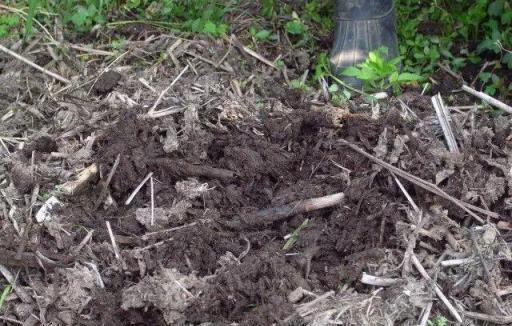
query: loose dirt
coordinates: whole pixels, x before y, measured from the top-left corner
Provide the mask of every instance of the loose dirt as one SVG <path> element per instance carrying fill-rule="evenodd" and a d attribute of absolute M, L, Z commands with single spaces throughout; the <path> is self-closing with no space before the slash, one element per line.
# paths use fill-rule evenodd
<path fill-rule="evenodd" d="M 451 123 L 462 153 L 449 153 L 429 98 L 414 91 L 384 101 L 373 107 L 359 100 L 334 108 L 318 93 L 288 89 L 281 74 L 234 48 L 225 40 L 178 41 L 170 36 L 151 41 L 131 40 L 129 53 L 117 65 L 132 64 L 144 53 L 151 57 L 174 46 L 173 58 L 157 65 L 112 69 L 87 79 L 95 83 L 34 102 L 19 83 L 8 86 L 21 93 L 17 96 L 0 90 L 0 104 L 9 103 L 3 108 L 2 143 L 2 218 L 0 222 L 0 256 L 7 272 L 17 274 L 16 287 L 3 305 L 5 318 L 59 325 L 325 325 L 334 321 L 352 325 L 412 324 L 434 295 L 430 286 L 410 264 L 413 252 L 458 308 L 495 315 L 498 306 L 487 284 L 506 290 L 509 282 L 508 221 L 512 199 L 509 160 L 510 120 L 484 111 L 453 111 Z M 370 154 L 439 187 L 455 199 L 497 212 L 501 217 L 501 229 L 492 221 L 479 226 L 459 206 L 401 178 L 403 190 L 390 172 L 347 147 L 342 139 L 361 147 Z M 260 210 L 339 193 L 346 195 L 340 204 L 275 220 L 254 221 Z M 172 111 L 155 118 L 147 112 L 186 64 L 191 68 L 160 100 L 156 112 Z M 395 280 L 392 286 L 375 287 L 361 281 L 364 273 Z M 53 197 L 60 201 L 40 223 L 33 216 Z M 473 264 L 442 267 L 440 261 L 469 257 Z M 287 56 L 285 61 L 298 61 L 288 77 L 298 77 L 299 65 L 311 65 L 311 58 L 300 60 Z M 3 69 L 0 80 L 7 80 L 12 72 L 5 63 L 12 59 L 0 56 Z M 453 317 L 436 299 L 433 313 Z M 77 183 L 81 185 L 71 192 L 62 191 Z M 405 192 L 419 209 L 415 211 Z M 501 307 L 507 309 L 506 293 Z M 269 56 L 275 48 L 261 52 Z M 142 75 L 150 87 L 140 83 Z"/>

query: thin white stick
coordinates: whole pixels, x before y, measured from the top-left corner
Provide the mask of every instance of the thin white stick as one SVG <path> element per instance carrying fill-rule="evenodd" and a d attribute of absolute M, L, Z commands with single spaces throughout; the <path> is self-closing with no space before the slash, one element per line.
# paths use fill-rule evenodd
<path fill-rule="evenodd" d="M 438 285 L 434 281 L 428 274 L 418 259 L 415 254 L 411 254 L 412 261 L 416 268 L 422 276 L 429 284 L 434 290 L 437 295 L 441 300 L 447 308 L 453 317 L 460 323 L 462 323 L 462 319 L 459 313 L 442 292 Z"/>
<path fill-rule="evenodd" d="M 466 85 L 463 85 L 462 88 L 465 91 L 483 100 L 493 106 L 507 112 L 507 113 L 512 114 L 512 107 L 488 95 L 482 92 L 477 91 L 474 89 Z"/>
<path fill-rule="evenodd" d="M 109 221 L 106 221 L 106 224 L 109 235 L 113 249 L 116 259 L 120 260 L 121 256 L 120 255 L 119 249 L 118 247 L 113 233 Z"/>
<path fill-rule="evenodd" d="M 94 272 L 96 276 L 98 286 L 103 289 L 105 286 L 100 273 L 99 272 L 97 265 L 91 262 L 84 262 L 84 264 L 85 264 L 91 267 L 91 268 Z"/>
<path fill-rule="evenodd" d="M 154 223 L 155 210 L 154 203 L 154 184 L 153 177 L 150 178 L 150 183 L 151 201 L 151 224 L 153 227 Z"/>
<path fill-rule="evenodd" d="M 154 93 L 156 93 L 157 92 L 155 88 L 153 88 L 150 84 L 149 86 L 148 80 L 147 82 L 144 78 L 140 77 L 138 80 L 140 83 Z"/>
<path fill-rule="evenodd" d="M 419 214 L 420 210 L 408 192 L 403 185 L 396 176 L 397 175 L 393 174 L 395 181 L 405 196 L 415 212 Z"/>
<path fill-rule="evenodd" d="M 464 265 L 469 264 L 473 262 L 474 262 L 474 258 L 470 257 L 469 258 L 453 259 L 449 260 L 445 260 L 440 263 L 442 265 L 440 266 L 446 267 Z"/>
<path fill-rule="evenodd" d="M 442 98 L 439 92 L 437 95 L 432 97 L 431 100 L 436 112 L 439 121 L 443 131 L 443 133 L 449 149 L 453 153 L 460 153 L 453 131 L 450 124 L 450 114 L 445 106 Z"/>
<path fill-rule="evenodd" d="M 151 116 L 155 110 L 156 108 L 161 102 L 163 98 L 163 97 L 176 83 L 189 68 L 189 65 L 187 65 L 180 73 L 171 83 L 169 86 L 162 91 L 157 99 L 153 105 L 148 112 L 148 115 Z"/>
<path fill-rule="evenodd" d="M 148 180 L 152 177 L 153 173 L 154 172 L 150 172 L 135 189 L 128 198 L 125 202 L 125 205 L 129 205 L 132 201 L 136 195 Z"/>
<path fill-rule="evenodd" d="M 22 56 L 12 51 L 5 47 L 0 44 L 0 51 L 2 51 L 25 63 L 30 66 L 42 72 L 43 73 L 48 75 L 55 79 L 56 79 L 66 84 L 70 84 L 72 82 L 71 81 L 63 77 L 44 68 L 36 64 Z"/>
<path fill-rule="evenodd" d="M 419 326 L 426 326 L 428 322 L 433 304 L 432 302 L 429 302 L 425 308 L 420 320 Z"/>
<path fill-rule="evenodd" d="M 247 47 L 242 45 L 242 48 L 246 53 L 262 62 L 267 65 L 277 70 L 278 69 L 274 63 Z"/>
<path fill-rule="evenodd" d="M 95 55 L 106 56 L 113 56 L 116 54 L 113 52 L 107 51 L 90 48 L 84 47 L 78 45 L 72 44 L 68 44 L 69 47 L 74 49 L 77 50 Z"/>
<path fill-rule="evenodd" d="M 383 287 L 396 285 L 402 283 L 403 281 L 402 279 L 390 278 L 381 277 L 370 275 L 366 273 L 363 272 L 360 282 L 364 284 L 369 285 Z"/>

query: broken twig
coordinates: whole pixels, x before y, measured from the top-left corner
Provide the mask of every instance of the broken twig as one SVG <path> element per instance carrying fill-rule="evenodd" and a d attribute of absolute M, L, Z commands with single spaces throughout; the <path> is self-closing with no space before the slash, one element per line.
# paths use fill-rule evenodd
<path fill-rule="evenodd" d="M 246 214 L 237 217 L 233 220 L 225 223 L 228 226 L 237 229 L 267 225 L 275 222 L 280 221 L 297 214 L 309 212 L 329 207 L 335 206 L 343 202 L 345 197 L 344 193 L 337 193 L 327 196 L 296 201 L 286 205 L 260 210 L 253 213 Z"/>
<path fill-rule="evenodd" d="M 154 172 L 150 172 L 139 184 L 130 195 L 126 201 L 125 200 L 125 205 L 129 205 L 132 201 L 136 195 L 148 180 L 152 177 L 153 173 Z"/>
<path fill-rule="evenodd" d="M 488 95 L 482 92 L 477 91 L 474 89 L 466 85 L 462 85 L 462 89 L 470 94 L 479 98 L 493 106 L 502 110 L 510 114 L 512 114 L 512 107 Z"/>
<path fill-rule="evenodd" d="M 466 317 L 477 320 L 484 321 L 500 325 L 508 325 L 512 324 L 512 316 L 504 316 L 490 315 L 481 313 L 465 311 L 464 314 Z"/>
<path fill-rule="evenodd" d="M 428 274 L 414 253 L 411 258 L 414 265 L 419 272 L 422 276 L 433 289 L 436 294 L 441 300 L 447 308 L 453 317 L 460 323 L 462 323 L 462 319 L 459 313 L 446 297 L 443 293 L 440 288 L 435 282 Z"/>
<path fill-rule="evenodd" d="M 462 201 L 449 195 L 441 189 L 435 185 L 400 169 L 368 153 L 359 147 L 343 139 L 339 139 L 340 143 L 351 148 L 353 150 L 381 166 L 412 183 L 453 203 L 465 211 L 479 222 L 484 224 L 484 220 L 474 212 L 481 213 L 493 218 L 501 218 L 498 214 L 488 210 L 480 208 L 471 204 Z"/>
<path fill-rule="evenodd" d="M 155 113 L 155 111 L 157 107 L 161 102 L 164 96 L 177 82 L 189 68 L 188 64 L 171 83 L 169 86 L 162 91 L 157 99 L 153 105 L 148 112 L 148 116 L 152 117 L 153 113 Z"/>
<path fill-rule="evenodd" d="M 449 150 L 453 153 L 460 153 L 450 122 L 450 113 L 444 104 L 443 100 L 439 92 L 437 95 L 432 97 L 431 100 L 436 112 L 439 121 L 443 131 L 445 139 L 447 143 Z"/>
<path fill-rule="evenodd" d="M 0 44 L 0 51 L 4 52 L 23 62 L 32 67 L 42 72 L 43 73 L 48 75 L 55 79 L 56 79 L 66 84 L 70 84 L 72 82 L 71 81 L 61 76 L 42 67 L 38 65 L 24 57 L 12 51 L 5 47 Z"/>
<path fill-rule="evenodd" d="M 391 286 L 399 284 L 405 282 L 401 279 L 391 278 L 380 277 L 371 275 L 363 272 L 360 282 L 364 284 L 369 285 L 383 287 Z"/>

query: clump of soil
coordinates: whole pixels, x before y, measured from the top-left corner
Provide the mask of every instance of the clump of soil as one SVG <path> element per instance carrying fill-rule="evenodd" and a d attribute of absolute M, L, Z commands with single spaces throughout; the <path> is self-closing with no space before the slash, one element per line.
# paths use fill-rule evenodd
<path fill-rule="evenodd" d="M 117 72 L 112 70 L 108 70 L 100 75 L 100 76 L 93 86 L 93 90 L 96 94 L 101 95 L 107 94 L 108 93 L 112 91 L 118 84 L 122 77 L 122 75 L 121 74 Z"/>

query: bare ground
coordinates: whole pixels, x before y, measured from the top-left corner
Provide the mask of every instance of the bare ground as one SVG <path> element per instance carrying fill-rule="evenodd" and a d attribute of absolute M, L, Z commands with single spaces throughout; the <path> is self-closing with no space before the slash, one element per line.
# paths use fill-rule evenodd
<path fill-rule="evenodd" d="M 449 152 L 429 96 L 410 91 L 397 98 L 390 98 L 373 107 L 358 99 L 338 108 L 328 104 L 320 89 L 301 92 L 289 89 L 284 80 L 298 78 L 311 66 L 292 49 L 259 49 L 260 54 L 272 59 L 280 53 L 288 64 L 286 75 L 247 54 L 228 40 L 184 39 L 141 29 L 139 36 L 108 57 L 90 53 L 96 60 L 80 60 L 80 53 L 71 49 L 59 59 L 40 60 L 45 48 L 38 54 L 19 53 L 73 80 L 68 88 L 7 55 L 0 54 L 1 163 L 2 216 L 0 220 L 1 288 L 11 285 L 0 311 L 3 324 L 97 325 L 328 325 L 336 322 L 349 325 L 416 325 L 428 310 L 427 317 L 443 315 L 455 323 L 458 315 L 467 324 L 508 322 L 510 311 L 510 206 L 512 195 L 510 168 L 510 122 L 508 117 L 484 110 L 453 109 L 451 122 L 461 153 Z M 260 210 L 343 192 L 345 201 L 331 207 L 280 217 L 271 214 L 261 219 Z M 435 185 L 448 195 L 443 197 L 396 175 L 353 150 L 344 140 L 398 168 Z M 498 218 L 473 210 L 480 222 L 463 209 L 467 203 L 498 214 Z M 450 301 L 452 311 L 437 297 L 435 287 Z M 459 95 L 454 103 L 472 103 L 469 97 Z M 417 271 L 423 266 L 434 281 L 428 280 Z M 364 277 L 377 276 L 376 287 Z"/>

